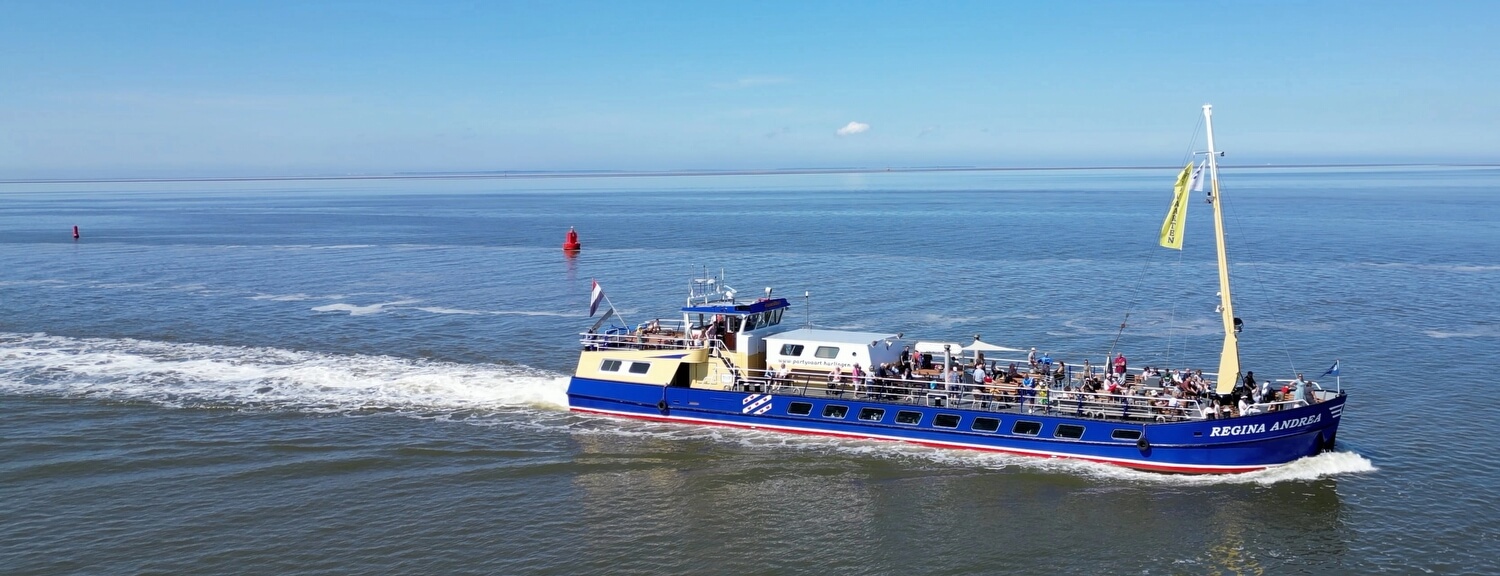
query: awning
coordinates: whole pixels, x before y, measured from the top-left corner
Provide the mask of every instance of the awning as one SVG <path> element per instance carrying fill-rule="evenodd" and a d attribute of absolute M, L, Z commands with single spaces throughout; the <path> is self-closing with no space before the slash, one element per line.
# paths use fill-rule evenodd
<path fill-rule="evenodd" d="M 956 343 L 932 342 L 919 342 L 914 346 L 917 353 L 928 353 L 941 354 L 945 352 L 944 346 L 948 346 L 951 354 L 957 355 L 962 353 L 964 349 L 962 346 Z"/>
<path fill-rule="evenodd" d="M 1021 349 L 1001 346 L 987 343 L 980 340 L 976 340 L 969 345 L 962 347 L 962 350 L 969 351 L 1002 352 L 1018 352 L 1022 351 Z"/>

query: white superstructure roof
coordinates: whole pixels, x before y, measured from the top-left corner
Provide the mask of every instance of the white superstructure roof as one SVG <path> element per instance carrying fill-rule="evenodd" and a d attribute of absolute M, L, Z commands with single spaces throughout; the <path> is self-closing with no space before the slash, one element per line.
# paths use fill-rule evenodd
<path fill-rule="evenodd" d="M 780 341 L 791 340 L 846 344 L 856 344 L 868 346 L 875 342 L 888 339 L 897 340 L 899 335 L 895 333 L 883 333 L 802 328 L 764 337 L 768 341 Z"/>

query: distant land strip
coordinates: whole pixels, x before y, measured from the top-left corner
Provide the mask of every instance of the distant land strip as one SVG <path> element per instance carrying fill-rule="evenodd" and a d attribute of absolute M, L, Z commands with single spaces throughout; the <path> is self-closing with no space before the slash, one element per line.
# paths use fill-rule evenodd
<path fill-rule="evenodd" d="M 1176 170 L 1176 166 L 1086 166 L 1064 167 L 1004 167 L 935 166 L 931 167 L 744 169 L 728 170 L 615 171 L 609 170 L 529 171 L 400 172 L 385 174 L 306 175 L 275 176 L 121 177 L 28 179 L 0 179 L 0 184 L 152 183 L 318 181 L 371 180 L 419 180 L 619 178 L 708 176 L 806 175 L 833 174 L 968 172 L 1069 171 L 1094 170 Z M 1378 163 L 1374 164 L 1277 164 L 1220 166 L 1227 169 L 1346 168 L 1408 167 L 1500 167 L 1500 164 L 1472 163 Z"/>

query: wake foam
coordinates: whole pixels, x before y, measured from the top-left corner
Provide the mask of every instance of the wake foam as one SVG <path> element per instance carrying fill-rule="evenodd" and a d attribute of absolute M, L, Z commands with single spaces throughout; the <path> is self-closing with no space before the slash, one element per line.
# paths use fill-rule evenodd
<path fill-rule="evenodd" d="M 416 303 L 420 300 L 401 300 L 396 301 L 372 304 L 362 306 L 345 303 L 338 303 L 314 307 L 309 310 L 319 312 L 346 312 L 353 316 L 358 316 L 375 314 L 383 312 L 386 307 L 397 307 Z"/>
<path fill-rule="evenodd" d="M 553 411 L 566 409 L 566 376 L 522 366 L 450 363 L 366 355 L 343 355 L 275 349 L 158 342 L 129 339 L 79 339 L 38 334 L 0 334 L 0 393 L 31 396 L 80 397 L 143 402 L 172 407 L 221 407 L 243 409 L 280 409 L 324 413 L 395 411 L 424 415 L 518 407 Z"/>
<path fill-rule="evenodd" d="M 1479 326 L 1468 329 L 1462 330 L 1428 330 L 1424 332 L 1428 337 L 1437 339 L 1458 338 L 1485 338 L 1500 337 L 1500 326 Z"/>

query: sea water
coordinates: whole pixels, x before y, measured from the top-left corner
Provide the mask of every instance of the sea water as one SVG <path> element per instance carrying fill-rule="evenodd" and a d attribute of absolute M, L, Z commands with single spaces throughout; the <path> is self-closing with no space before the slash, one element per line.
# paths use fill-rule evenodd
<path fill-rule="evenodd" d="M 833 328 L 903 332 L 911 338 L 1038 348 L 1075 365 L 1122 351 L 1134 366 L 1215 369 L 1220 336 L 1210 205 L 1195 197 L 1182 252 L 1155 246 L 1175 173 L 1170 170 L 1046 171 L 660 177 L 0 184 L 0 571 L 6 574 L 197 573 L 671 574 L 814 573 L 1493 573 L 1500 571 L 1497 412 L 1488 405 L 1500 344 L 1500 171 L 1490 168 L 1224 169 L 1223 197 L 1244 365 L 1262 379 L 1306 375 L 1350 392 L 1336 451 L 1263 472 L 1232 476 L 1166 476 L 1086 463 L 763 432 L 617 420 L 567 413 L 565 391 L 587 316 L 590 281 L 598 281 L 627 324 L 672 318 L 694 276 L 713 273 L 751 299 L 770 289 L 794 304 L 785 321 Z M 585 249 L 574 257 L 559 250 L 568 227 L 578 229 Z M 1338 359 L 1341 378 L 1319 375 Z"/>

